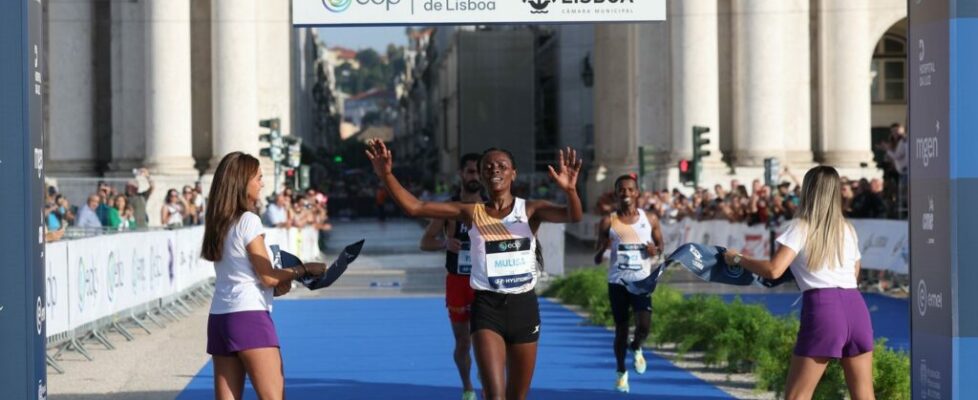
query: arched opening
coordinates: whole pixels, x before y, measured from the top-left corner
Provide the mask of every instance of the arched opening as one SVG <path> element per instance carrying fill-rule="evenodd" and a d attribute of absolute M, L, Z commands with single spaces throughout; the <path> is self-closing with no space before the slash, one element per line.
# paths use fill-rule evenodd
<path fill-rule="evenodd" d="M 894 123 L 906 124 L 907 118 L 907 102 L 909 93 L 907 85 L 908 70 L 907 61 L 907 19 L 905 18 L 891 26 L 879 39 L 873 49 L 873 55 L 871 65 L 871 113 L 872 139 L 874 144 L 888 138 L 890 125 Z"/>

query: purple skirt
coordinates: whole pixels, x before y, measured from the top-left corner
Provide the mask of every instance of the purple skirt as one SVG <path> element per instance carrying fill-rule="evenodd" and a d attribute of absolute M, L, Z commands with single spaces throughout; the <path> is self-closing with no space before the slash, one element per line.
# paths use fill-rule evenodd
<path fill-rule="evenodd" d="M 796 356 L 827 358 L 837 358 L 852 357 L 873 351 L 874 342 L 872 325 L 867 307 L 858 289 L 827 288 L 804 291 L 800 327 L 794 352 Z"/>
<path fill-rule="evenodd" d="M 268 311 L 244 311 L 224 314 L 210 314 L 208 320 L 208 332 L 207 353 L 216 356 L 233 356 L 238 352 L 251 349 L 273 347 L 279 347 L 279 342 L 272 319 Z"/>

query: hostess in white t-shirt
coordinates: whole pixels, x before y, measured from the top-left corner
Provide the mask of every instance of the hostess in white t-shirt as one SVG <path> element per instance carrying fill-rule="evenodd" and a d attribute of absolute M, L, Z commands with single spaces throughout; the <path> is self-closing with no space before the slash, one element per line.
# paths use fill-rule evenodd
<path fill-rule="evenodd" d="M 857 282 L 855 274 L 855 265 L 861 259 L 861 255 L 858 244 L 858 238 L 854 229 L 848 223 L 845 228 L 842 265 L 830 268 L 832 263 L 827 260 L 820 270 L 811 273 L 807 267 L 808 258 L 804 251 L 807 240 L 807 226 L 805 222 L 800 220 L 795 220 L 790 222 L 785 232 L 777 238 L 777 242 L 792 249 L 797 253 L 797 257 L 790 263 L 790 268 L 801 290 L 806 291 L 811 289 L 834 288 L 853 289 L 857 288 Z"/>
<path fill-rule="evenodd" d="M 259 216 L 251 212 L 245 212 L 231 227 L 225 238 L 221 260 L 214 263 L 216 276 L 215 289 L 210 311 L 211 314 L 224 314 L 243 311 L 272 311 L 273 288 L 262 286 L 249 258 L 246 246 L 259 236 L 264 234 L 262 222 Z"/>

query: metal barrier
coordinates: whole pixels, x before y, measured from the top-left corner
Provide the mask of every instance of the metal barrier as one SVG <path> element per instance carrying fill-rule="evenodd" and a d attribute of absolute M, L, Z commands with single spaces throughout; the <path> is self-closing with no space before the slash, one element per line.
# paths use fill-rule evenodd
<path fill-rule="evenodd" d="M 208 306 L 213 293 L 213 268 L 211 263 L 198 257 L 204 228 L 199 226 L 180 229 L 127 232 L 49 243 L 46 247 L 47 295 L 45 313 L 48 334 L 46 363 L 59 373 L 66 371 L 58 362 L 65 352 L 76 352 L 88 360 L 94 359 L 87 346 L 101 346 L 111 350 L 115 348 L 111 334 L 117 335 L 127 341 L 136 340 L 133 330 L 142 330 L 147 334 L 190 316 L 194 308 Z M 320 256 L 318 232 L 312 228 L 298 229 L 266 228 L 266 240 L 308 260 Z"/>

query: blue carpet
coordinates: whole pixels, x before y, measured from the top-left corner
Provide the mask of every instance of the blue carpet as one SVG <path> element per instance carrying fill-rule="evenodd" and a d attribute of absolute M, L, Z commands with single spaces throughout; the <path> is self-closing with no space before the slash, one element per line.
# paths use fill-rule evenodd
<path fill-rule="evenodd" d="M 364 399 L 406 399 L 431 400 L 460 398 L 460 383 L 451 357 L 453 342 L 442 298 L 391 299 L 350 299 L 281 301 L 276 303 L 273 315 L 283 348 L 287 396 L 290 400 L 317 399 L 341 400 Z M 647 351 L 649 370 L 643 375 L 630 374 L 631 393 L 626 396 L 611 392 L 615 377 L 612 347 L 613 334 L 604 328 L 582 325 L 583 319 L 561 306 L 541 298 L 542 332 L 536 371 L 529 399 L 542 400 L 663 399 L 725 399 L 731 396 Z M 177 399 L 213 399 L 212 387 L 213 377 L 212 366 L 209 362 L 192 380 Z M 255 398 L 249 386 L 247 399 Z M 473 367 L 473 381 L 478 381 Z"/>
<path fill-rule="evenodd" d="M 909 352 L 910 340 L 909 302 L 905 299 L 899 299 L 876 294 L 864 294 L 863 297 L 869 309 L 875 338 L 887 338 L 887 346 L 900 351 Z M 801 309 L 800 293 L 794 294 L 759 294 L 739 295 L 743 302 L 748 303 L 762 304 L 772 313 L 778 315 L 800 314 Z M 724 300 L 731 302 L 735 295 L 723 295 Z"/>

